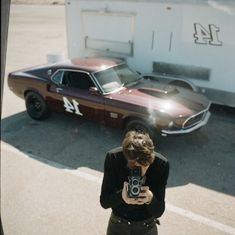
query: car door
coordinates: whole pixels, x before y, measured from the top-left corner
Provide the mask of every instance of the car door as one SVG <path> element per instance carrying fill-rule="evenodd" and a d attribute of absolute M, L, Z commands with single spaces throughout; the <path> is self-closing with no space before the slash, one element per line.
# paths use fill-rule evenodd
<path fill-rule="evenodd" d="M 95 85 L 90 77 L 89 73 L 81 71 L 69 70 L 59 70 L 52 78 L 54 84 L 50 88 L 50 100 L 51 104 L 55 109 L 57 111 L 62 111 L 84 117 L 84 118 L 96 121 L 103 122 L 104 120 L 104 97 L 97 92 L 91 92 L 91 87 L 95 87 Z"/>

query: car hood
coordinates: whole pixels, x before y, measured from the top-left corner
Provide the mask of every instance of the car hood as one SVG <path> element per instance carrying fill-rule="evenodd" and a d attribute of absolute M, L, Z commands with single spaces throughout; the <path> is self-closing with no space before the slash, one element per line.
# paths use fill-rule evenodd
<path fill-rule="evenodd" d="M 202 111 L 208 108 L 210 101 L 204 96 L 200 94 L 190 90 L 183 88 L 175 86 L 168 85 L 153 81 L 149 80 L 142 80 L 136 85 L 123 89 L 119 92 L 108 95 L 110 96 L 108 97 L 114 100 L 141 106 L 148 109 L 149 111 L 156 110 L 160 111 L 161 113 L 165 113 L 171 116 L 178 117 L 184 117 L 193 115 Z"/>

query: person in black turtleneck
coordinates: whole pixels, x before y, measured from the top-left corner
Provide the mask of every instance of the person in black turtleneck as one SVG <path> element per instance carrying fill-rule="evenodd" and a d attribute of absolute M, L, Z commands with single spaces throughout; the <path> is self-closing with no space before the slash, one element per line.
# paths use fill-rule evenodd
<path fill-rule="evenodd" d="M 112 213 L 109 220 L 107 231 L 107 235 L 154 235 L 158 234 L 156 223 L 159 224 L 158 218 L 165 212 L 165 193 L 167 181 L 169 173 L 169 161 L 159 153 L 155 152 L 153 142 L 147 134 L 131 131 L 126 134 L 121 147 L 115 148 L 107 153 L 104 165 L 104 173 L 100 198 L 100 203 L 103 208 L 112 208 Z M 142 184 L 141 191 L 137 197 L 130 197 L 128 191 L 128 180 L 130 175 L 130 171 L 137 168 L 139 168 L 141 172 Z"/>

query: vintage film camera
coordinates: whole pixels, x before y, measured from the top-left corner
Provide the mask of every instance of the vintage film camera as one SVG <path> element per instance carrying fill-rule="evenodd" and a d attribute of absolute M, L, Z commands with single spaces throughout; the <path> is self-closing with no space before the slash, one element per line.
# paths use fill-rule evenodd
<path fill-rule="evenodd" d="M 141 167 L 135 167 L 137 168 L 130 169 L 130 173 L 128 177 L 129 183 L 127 191 L 130 198 L 138 198 L 141 191 L 141 186 L 142 186 L 144 182 L 144 178 L 141 175 Z"/>

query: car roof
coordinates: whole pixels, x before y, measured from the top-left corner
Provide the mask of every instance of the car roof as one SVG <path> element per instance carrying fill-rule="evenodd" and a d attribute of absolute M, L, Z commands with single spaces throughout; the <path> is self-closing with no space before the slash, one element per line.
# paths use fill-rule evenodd
<path fill-rule="evenodd" d="M 119 59 L 107 58 L 109 59 L 103 58 L 73 58 L 75 59 L 70 59 L 66 61 L 60 62 L 55 64 L 55 67 L 69 69 L 83 70 L 84 71 L 91 72 L 91 73 L 100 71 L 116 66 L 116 65 L 124 63 L 125 62 Z"/>

